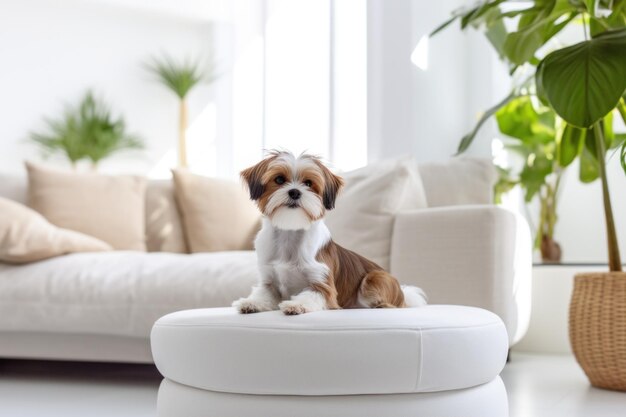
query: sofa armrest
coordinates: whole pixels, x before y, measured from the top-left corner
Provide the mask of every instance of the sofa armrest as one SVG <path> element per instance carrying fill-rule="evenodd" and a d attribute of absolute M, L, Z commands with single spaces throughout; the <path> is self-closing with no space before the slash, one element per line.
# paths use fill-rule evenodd
<path fill-rule="evenodd" d="M 400 213 L 395 218 L 391 249 L 390 272 L 403 283 L 417 285 L 424 289 L 431 304 L 456 304 L 480 307 L 498 314 L 506 325 L 511 345 L 518 341 L 526 332 L 530 316 L 532 245 L 529 227 L 523 216 L 496 206 L 476 205 L 434 208 Z"/>

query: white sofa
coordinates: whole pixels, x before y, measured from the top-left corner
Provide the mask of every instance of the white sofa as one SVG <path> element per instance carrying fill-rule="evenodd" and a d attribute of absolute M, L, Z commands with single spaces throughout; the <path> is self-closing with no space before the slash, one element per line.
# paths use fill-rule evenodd
<path fill-rule="evenodd" d="M 0 264 L 0 357 L 151 363 L 152 359 L 149 342 L 150 330 L 156 319 L 170 312 L 193 308 L 228 306 L 234 300 L 247 294 L 257 275 L 254 251 L 187 254 L 159 252 L 159 244 L 148 244 L 150 252 L 115 252 L 74 254 L 20 266 Z M 518 341 L 526 331 L 530 314 L 531 242 L 527 224 L 520 216 L 491 204 L 491 186 L 494 179 L 490 162 L 464 159 L 440 164 L 421 164 L 419 167 L 430 208 L 398 213 L 395 218 L 391 243 L 390 271 L 403 283 L 419 285 L 426 291 L 432 304 L 455 304 L 481 307 L 498 314 L 506 325 L 511 345 Z M 176 220 L 177 214 L 170 182 L 152 181 L 149 186 L 146 202 L 147 222 L 153 222 L 156 215 Z M 0 196 L 26 202 L 26 188 L 24 179 L 0 175 Z M 158 230 L 147 223 L 147 241 L 158 241 Z M 180 228 L 180 222 L 175 221 L 167 227 Z"/>

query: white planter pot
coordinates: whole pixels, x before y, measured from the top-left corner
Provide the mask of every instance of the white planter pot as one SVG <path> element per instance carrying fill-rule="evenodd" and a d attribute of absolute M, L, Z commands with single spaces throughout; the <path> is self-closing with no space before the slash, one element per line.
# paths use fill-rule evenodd
<path fill-rule="evenodd" d="M 534 265 L 533 270 L 532 297 L 532 310 L 528 333 L 513 347 L 514 351 L 534 352 L 560 354 L 572 354 L 568 333 L 568 315 L 574 277 L 576 273 L 589 272 L 608 271 L 608 267 L 604 265 L 578 264 Z"/>

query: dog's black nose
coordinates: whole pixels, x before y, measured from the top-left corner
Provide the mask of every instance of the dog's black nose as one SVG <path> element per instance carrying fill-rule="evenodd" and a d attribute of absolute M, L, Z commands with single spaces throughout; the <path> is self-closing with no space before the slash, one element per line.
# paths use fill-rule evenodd
<path fill-rule="evenodd" d="M 292 200 L 298 200 L 301 196 L 301 192 L 297 189 L 292 189 L 288 191 L 288 194 Z"/>

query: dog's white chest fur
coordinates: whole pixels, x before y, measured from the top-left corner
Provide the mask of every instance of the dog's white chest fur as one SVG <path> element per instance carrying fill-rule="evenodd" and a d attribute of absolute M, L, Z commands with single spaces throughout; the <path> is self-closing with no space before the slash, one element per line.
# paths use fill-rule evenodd
<path fill-rule="evenodd" d="M 255 241 L 259 265 L 262 271 L 262 275 L 265 283 L 274 285 L 280 292 L 281 297 L 284 301 L 301 292 L 314 282 L 321 282 L 327 275 L 328 269 L 326 265 L 317 261 L 316 257 L 319 250 L 325 246 L 330 240 L 330 234 L 322 219 L 312 223 L 310 228 L 303 230 L 285 230 L 274 227 L 268 219 L 263 219 L 263 226 Z"/>

